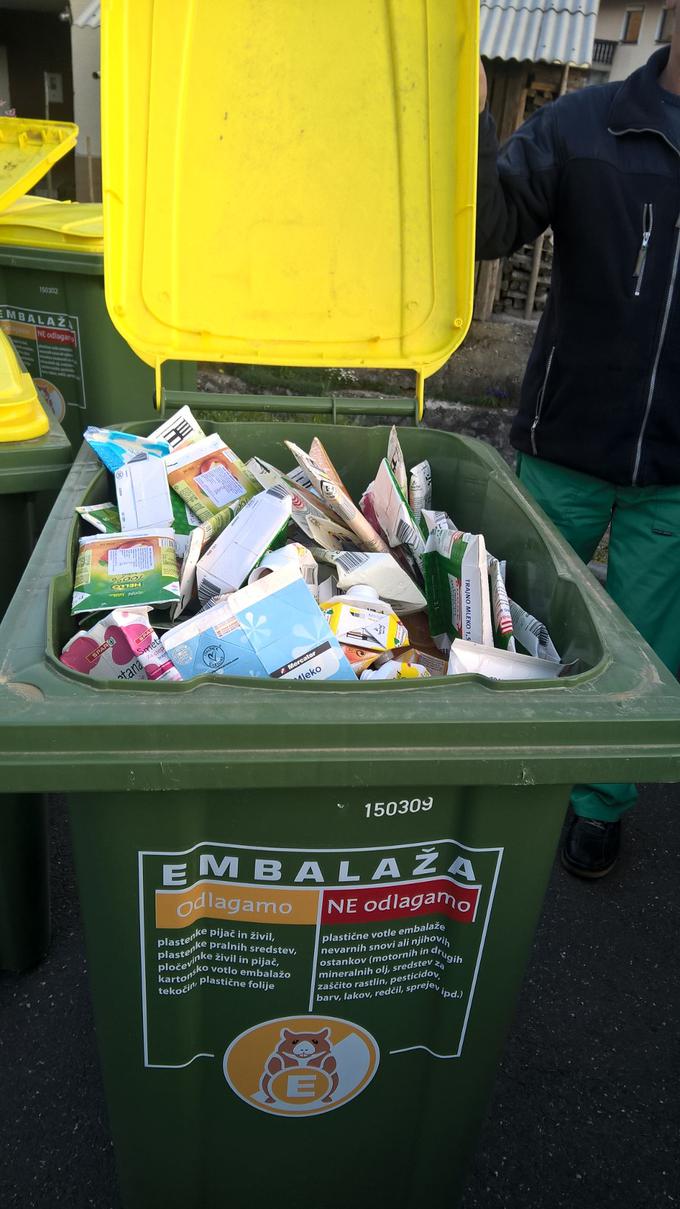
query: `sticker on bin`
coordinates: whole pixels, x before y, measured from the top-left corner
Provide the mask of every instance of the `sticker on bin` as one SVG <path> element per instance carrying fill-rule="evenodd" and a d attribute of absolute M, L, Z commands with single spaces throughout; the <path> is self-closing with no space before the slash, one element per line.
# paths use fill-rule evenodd
<path fill-rule="evenodd" d="M 61 662 L 71 669 L 96 679 L 128 681 L 132 680 L 179 681 L 181 677 L 169 658 L 148 620 L 148 608 L 134 609 L 116 609 L 97 621 L 90 630 L 78 632 L 65 646 L 60 657 Z"/>
<path fill-rule="evenodd" d="M 75 576 L 72 610 L 73 615 L 110 610 L 119 606 L 151 604 L 169 605 L 179 598 L 178 572 L 173 530 L 165 529 L 152 533 L 113 536 L 97 535 L 80 539 Z"/>
<path fill-rule="evenodd" d="M 243 628 L 253 649 L 262 663 L 267 674 L 276 679 L 289 679 L 303 681 L 320 680 L 343 680 L 356 681 L 356 677 L 328 623 L 297 568 L 287 566 L 230 595 L 228 603 L 232 612 Z"/>

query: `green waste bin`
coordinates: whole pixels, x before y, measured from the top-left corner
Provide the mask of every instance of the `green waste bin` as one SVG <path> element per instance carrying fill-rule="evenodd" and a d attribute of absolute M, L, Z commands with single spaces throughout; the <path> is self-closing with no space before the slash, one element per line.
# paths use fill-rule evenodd
<path fill-rule="evenodd" d="M 76 448 L 87 425 L 114 426 L 126 421 L 143 419 L 152 413 L 155 386 L 153 370 L 132 351 L 113 326 L 105 306 L 102 241 L 70 238 L 72 246 L 51 247 L 38 242 L 43 231 L 35 218 L 34 241 L 31 245 L 31 227 L 0 227 L 0 325 L 11 339 L 29 373 L 33 376 L 44 403 L 53 413 Z M 196 384 L 196 362 L 167 365 L 163 381 L 170 388 L 191 390 Z M 63 226 L 72 225 L 77 204 L 64 203 L 59 209 Z M 99 251 L 80 250 L 84 247 L 99 246 Z"/>
<path fill-rule="evenodd" d="M 72 458 L 70 444 L 54 417 L 47 417 L 39 403 L 30 378 L 20 367 L 4 335 L 0 334 L 0 519 L 3 536 L 3 549 L 0 564 L 0 622 L 15 592 L 50 505 L 70 468 Z M 25 801 L 18 810 L 0 810 L 0 968 L 21 969 L 37 961 L 46 951 L 49 935 L 49 913 L 47 881 L 46 799 L 37 795 L 29 810 Z M 0 677 L 11 668 L 16 647 L 11 645 L 4 653 Z M 19 609 L 23 607 L 19 592 Z"/>
<path fill-rule="evenodd" d="M 13 649 L 11 673 L 0 681 L 0 750 L 6 799 L 17 810 L 47 787 L 68 793 L 97 1033 L 125 1209 L 246 1206 L 263 1209 L 276 1197 L 299 1206 L 453 1209 L 457 1202 L 527 960 L 573 780 L 678 779 L 680 744 L 679 687 L 490 448 L 474 440 L 418 428 L 400 429 L 407 464 L 430 460 L 435 501 L 466 528 L 483 531 L 495 556 L 507 559 L 509 593 L 544 620 L 565 660 L 579 660 L 579 672 L 557 682 L 491 683 L 473 675 L 394 684 L 323 684 L 204 678 L 184 684 L 94 684 L 58 663 L 58 652 L 75 628 L 69 610 L 78 531 L 72 519 L 75 506 L 104 500 L 107 481 L 90 451 L 82 448 L 28 568 L 24 601 L 12 604 L 0 633 L 0 664 Z M 353 495 L 361 491 L 385 452 L 388 429 L 327 426 L 320 435 Z M 215 428 L 243 459 L 255 454 L 287 467 L 286 437 L 307 448 L 320 426 L 298 422 L 218 424 Z"/>

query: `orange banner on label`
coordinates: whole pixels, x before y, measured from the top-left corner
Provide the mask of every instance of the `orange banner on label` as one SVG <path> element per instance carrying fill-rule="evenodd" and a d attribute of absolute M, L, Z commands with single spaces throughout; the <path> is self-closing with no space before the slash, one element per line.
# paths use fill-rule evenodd
<path fill-rule="evenodd" d="M 276 924 L 313 925 L 317 921 L 319 892 L 311 889 L 300 890 L 231 884 L 227 886 L 213 882 L 199 882 L 187 890 L 156 890 L 156 924 L 157 928 L 174 929 L 183 928 L 201 918 L 228 919 L 242 922 Z"/>
<path fill-rule="evenodd" d="M 35 342 L 36 338 L 36 325 L 10 320 L 6 320 L 1 324 L 7 336 L 12 337 L 29 339 Z"/>

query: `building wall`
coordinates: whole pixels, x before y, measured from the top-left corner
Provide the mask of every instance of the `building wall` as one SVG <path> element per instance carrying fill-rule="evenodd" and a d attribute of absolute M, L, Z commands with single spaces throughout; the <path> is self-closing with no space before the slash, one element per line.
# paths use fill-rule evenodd
<path fill-rule="evenodd" d="M 595 36 L 597 40 L 614 41 L 618 43 L 611 67 L 598 72 L 597 64 L 593 64 L 593 79 L 596 80 L 596 74 L 613 81 L 623 79 L 646 62 L 652 53 L 662 45 L 657 39 L 660 29 L 662 15 L 665 5 L 659 0 L 648 0 L 644 3 L 637 4 L 621 0 L 601 0 Z M 622 43 L 627 10 L 639 7 L 643 12 L 638 42 L 634 45 Z"/>
<path fill-rule="evenodd" d="M 71 29 L 72 56 L 74 87 L 74 115 L 80 130 L 75 160 L 76 184 L 76 196 L 79 201 L 101 200 L 101 133 L 100 110 L 100 29 L 87 26 L 82 28 L 73 25 Z M 71 9 L 74 20 L 78 18 L 90 0 L 71 0 Z"/>

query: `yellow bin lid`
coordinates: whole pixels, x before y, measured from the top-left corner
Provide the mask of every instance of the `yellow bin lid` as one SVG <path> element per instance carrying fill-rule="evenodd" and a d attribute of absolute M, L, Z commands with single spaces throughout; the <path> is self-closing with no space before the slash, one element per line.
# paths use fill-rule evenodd
<path fill-rule="evenodd" d="M 461 342 L 471 319 L 473 296 L 478 64 L 478 0 L 219 0 L 104 0 L 102 7 L 102 83 L 106 294 L 112 320 L 129 344 L 151 365 L 174 359 L 313 366 L 413 368 L 421 379 L 441 366 Z"/>
<path fill-rule="evenodd" d="M 0 443 L 21 441 L 35 438 L 44 435 L 49 429 L 49 420 L 39 401 L 31 375 L 24 371 L 8 338 L 0 327 Z"/>
<path fill-rule="evenodd" d="M 61 158 L 76 145 L 78 127 L 71 123 L 18 118 L 0 117 L 0 210 L 5 208 L 31 189 L 51 168 Z"/>
<path fill-rule="evenodd" d="M 0 214 L 0 245 L 18 245 L 99 254 L 103 254 L 103 216 L 101 203 L 83 203 L 47 200 L 29 195 L 19 199 Z"/>

